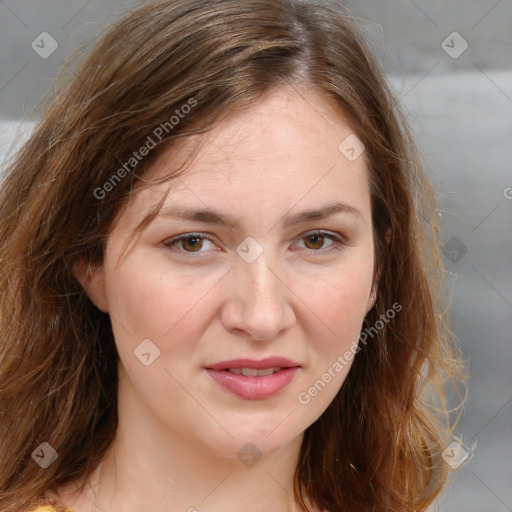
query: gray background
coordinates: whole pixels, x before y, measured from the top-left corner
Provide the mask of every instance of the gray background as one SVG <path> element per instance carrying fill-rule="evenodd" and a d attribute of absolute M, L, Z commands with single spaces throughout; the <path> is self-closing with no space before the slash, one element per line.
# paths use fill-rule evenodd
<path fill-rule="evenodd" d="M 465 414 L 456 432 L 467 447 L 473 447 L 471 462 L 454 475 L 455 482 L 432 509 L 437 511 L 498 512 L 512 511 L 512 379 L 510 370 L 512 331 L 512 241 L 511 230 L 512 208 L 512 116 L 512 0 L 387 0 L 383 1 L 353 0 L 346 2 L 382 60 L 413 127 L 427 167 L 438 192 L 446 255 L 445 261 L 452 300 L 453 327 L 470 365 L 469 397 L 466 403 Z M 12 153 L 13 142 L 18 145 L 25 130 L 20 127 L 20 120 L 37 119 L 35 105 L 52 86 L 56 73 L 73 50 L 102 31 L 122 13 L 141 2 L 134 1 L 64 0 L 0 0 L 0 158 Z M 60 45 L 50 57 L 43 59 L 31 47 L 31 43 L 43 30 L 49 33 Z M 448 37 L 455 30 L 468 44 L 467 50 L 455 59 L 441 46 L 446 37 L 452 52 L 460 49 L 461 40 Z"/>

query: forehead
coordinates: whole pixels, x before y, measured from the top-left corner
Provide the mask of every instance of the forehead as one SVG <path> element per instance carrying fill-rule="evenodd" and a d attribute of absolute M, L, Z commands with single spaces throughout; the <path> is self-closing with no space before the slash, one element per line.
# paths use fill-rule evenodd
<path fill-rule="evenodd" d="M 169 189 L 169 182 L 144 188 L 136 194 L 130 206 L 136 215 L 154 206 L 167 194 L 165 205 L 169 206 L 178 200 L 183 204 L 220 210 L 235 210 L 239 207 L 255 215 L 263 209 L 283 207 L 288 209 L 299 202 L 303 208 L 315 208 L 320 200 L 323 204 L 339 200 L 356 203 L 355 207 L 364 211 L 369 205 L 369 191 L 365 155 L 351 161 L 340 151 L 340 144 L 349 137 L 354 136 L 353 131 L 342 112 L 323 96 L 309 91 L 290 88 L 276 89 L 261 98 L 251 106 L 219 123 L 209 132 L 184 139 L 160 154 L 146 175 L 147 180 L 163 178 L 176 169 L 186 160 L 192 150 L 196 149 L 195 155 Z"/>
<path fill-rule="evenodd" d="M 232 161 L 238 159 L 264 160 L 280 158 L 291 159 L 293 155 L 308 153 L 313 158 L 325 151 L 331 153 L 338 148 L 340 142 L 353 132 L 345 115 L 331 100 L 309 89 L 297 89 L 290 87 L 283 87 L 269 91 L 261 97 L 250 107 L 242 110 L 218 123 L 209 133 L 191 138 L 182 145 L 182 150 L 186 150 L 200 139 L 203 145 L 199 160 L 208 160 L 213 163 L 228 158 Z M 304 148 L 301 143 L 307 141 L 308 147 Z M 178 147 L 174 153 L 175 157 L 179 151 Z"/>

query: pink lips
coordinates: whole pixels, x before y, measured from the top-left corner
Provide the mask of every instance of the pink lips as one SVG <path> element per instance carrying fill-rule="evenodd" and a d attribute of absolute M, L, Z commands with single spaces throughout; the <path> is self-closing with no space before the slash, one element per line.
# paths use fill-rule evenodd
<path fill-rule="evenodd" d="M 290 383 L 295 375 L 301 369 L 299 364 L 289 359 L 280 357 L 271 357 L 260 360 L 240 359 L 220 362 L 209 366 L 205 369 L 211 377 L 221 386 L 239 397 L 250 400 L 255 400 L 269 398 L 281 390 Z M 227 370 L 231 369 L 240 369 L 244 368 L 255 369 L 266 369 L 279 366 L 282 369 L 270 375 L 262 376 L 248 376 L 236 374 Z"/>

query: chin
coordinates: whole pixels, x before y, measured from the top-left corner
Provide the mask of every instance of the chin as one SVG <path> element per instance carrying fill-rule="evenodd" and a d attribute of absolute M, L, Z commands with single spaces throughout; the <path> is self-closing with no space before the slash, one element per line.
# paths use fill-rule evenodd
<path fill-rule="evenodd" d="M 275 414 L 269 421 L 259 422 L 246 419 L 244 424 L 233 421 L 222 424 L 230 434 L 221 428 L 217 429 L 217 435 L 204 438 L 204 429 L 201 433 L 202 441 L 214 453 L 228 459 L 242 461 L 246 457 L 250 459 L 250 457 L 259 458 L 264 455 L 269 455 L 278 451 L 292 442 L 298 440 L 298 436 L 302 436 L 304 429 L 298 429 L 295 422 L 293 431 L 284 423 L 280 423 L 289 413 L 289 411 L 282 415 L 281 419 L 277 420 Z"/>

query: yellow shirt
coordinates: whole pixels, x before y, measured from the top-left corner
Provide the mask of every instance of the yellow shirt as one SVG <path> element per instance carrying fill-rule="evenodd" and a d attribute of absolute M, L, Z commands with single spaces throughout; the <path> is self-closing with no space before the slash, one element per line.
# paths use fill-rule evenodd
<path fill-rule="evenodd" d="M 36 509 L 32 509 L 28 512 L 74 512 L 70 509 L 66 508 L 65 509 L 61 508 L 57 508 L 51 505 L 46 505 L 42 506 L 38 506 Z"/>

